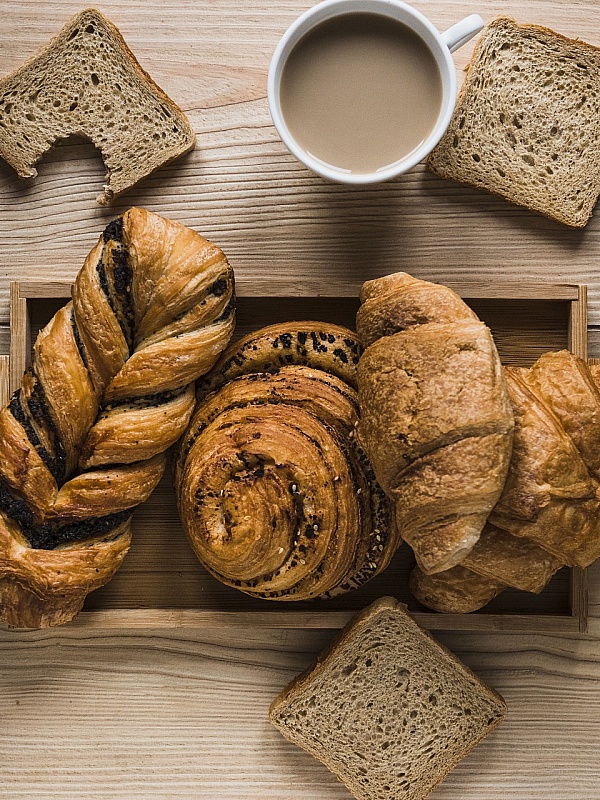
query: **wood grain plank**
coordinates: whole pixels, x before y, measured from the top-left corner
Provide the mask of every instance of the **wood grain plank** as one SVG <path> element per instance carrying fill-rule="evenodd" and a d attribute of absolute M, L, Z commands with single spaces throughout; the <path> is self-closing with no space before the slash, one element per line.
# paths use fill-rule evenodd
<path fill-rule="evenodd" d="M 568 346 L 570 351 L 581 358 L 588 359 L 588 319 L 587 286 L 578 286 L 578 298 L 571 302 L 568 335 Z M 572 572 L 571 589 L 571 605 L 574 616 L 578 619 L 580 632 L 584 633 L 588 631 L 589 596 L 587 571 L 575 567 Z"/>
<path fill-rule="evenodd" d="M 449 279 L 445 284 L 465 299 L 540 300 L 571 301 L 571 314 L 576 316 L 574 326 L 579 338 L 573 339 L 573 346 L 581 347 L 581 338 L 587 332 L 586 317 L 587 287 L 570 284 L 541 281 L 534 283 L 514 281 L 489 281 L 457 282 Z M 288 278 L 275 278 L 265 283 L 247 277 L 236 280 L 236 296 L 244 298 L 269 297 L 299 297 L 358 298 L 362 282 L 342 281 L 333 285 L 319 276 L 298 282 Z M 62 298 L 68 300 L 71 295 L 71 283 L 66 281 L 19 280 L 17 292 L 18 298 L 39 299 Z"/>
<path fill-rule="evenodd" d="M 9 378 L 10 380 L 9 371 L 9 355 L 0 355 L 0 407 L 4 406 L 8 401 L 10 397 Z"/>
<path fill-rule="evenodd" d="M 571 590 L 571 605 L 574 617 L 578 618 L 578 630 L 582 633 L 587 633 L 589 629 L 588 617 L 589 615 L 589 587 L 587 570 L 575 567 L 572 571 Z"/>
<path fill-rule="evenodd" d="M 580 285 L 578 288 L 578 298 L 571 303 L 571 310 L 569 324 L 568 338 L 570 351 L 581 358 L 587 359 L 588 355 L 588 294 L 586 286 Z"/>
<path fill-rule="evenodd" d="M 588 568 L 588 589 L 589 593 L 588 604 L 588 632 L 600 638 L 600 561 L 597 561 Z"/>
<path fill-rule="evenodd" d="M 588 326 L 588 342 L 589 356 L 597 358 L 600 357 L 600 328 L 592 326 Z"/>
<path fill-rule="evenodd" d="M 71 296 L 72 283 L 67 281 L 23 280 L 17 282 L 17 295 L 19 298 L 32 299 L 52 299 L 54 298 L 68 300 Z"/>
<path fill-rule="evenodd" d="M 12 282 L 10 286 L 10 329 L 11 333 L 10 346 L 10 375 L 9 386 L 11 394 L 19 387 L 26 368 L 31 346 L 31 332 L 28 315 L 27 299 L 20 295 L 19 282 Z"/>
<path fill-rule="evenodd" d="M 157 629 L 176 630 L 182 629 L 199 631 L 241 627 L 257 630 L 262 629 L 316 629 L 339 630 L 348 623 L 356 611 L 290 610 L 274 610 L 262 612 L 226 611 L 187 609 L 165 609 L 155 608 L 127 609 L 84 610 L 68 625 L 71 627 L 112 632 L 123 630 L 153 630 Z M 525 614 L 442 614 L 414 612 L 413 616 L 424 628 L 434 631 L 462 631 L 487 633 L 491 631 L 517 633 L 527 631 L 535 633 L 542 631 L 550 634 L 587 632 L 587 619 L 581 625 L 578 617 Z M 0 625 L 0 630 L 9 631 L 9 627 Z"/>
<path fill-rule="evenodd" d="M 362 189 L 326 183 L 300 166 L 278 140 L 266 104 L 266 74 L 271 53 L 287 25 L 307 6 L 305 0 L 288 0 L 282 4 L 222 0 L 198 4 L 184 0 L 174 9 L 155 2 L 105 3 L 101 9 L 116 22 L 143 65 L 188 113 L 198 136 L 197 150 L 146 179 L 107 210 L 93 203 L 103 180 L 103 169 L 93 145 L 71 140 L 59 144 L 43 159 L 37 179 L 21 183 L 7 165 L 0 166 L 0 270 L 6 281 L 31 274 L 32 264 L 50 280 L 72 279 L 107 220 L 134 203 L 194 226 L 223 246 L 241 280 L 254 280 L 267 286 L 275 277 L 292 284 L 320 277 L 324 285 L 363 280 L 403 268 L 426 279 L 447 280 L 503 279 L 572 281 L 590 284 L 590 321 L 600 321 L 600 296 L 596 287 L 596 255 L 600 241 L 600 224 L 596 214 L 584 231 L 573 231 L 488 194 L 433 177 L 422 166 L 388 183 Z M 0 68 L 7 72 L 43 44 L 80 5 L 65 0 L 36 6 L 28 2 L 0 4 L 4 21 L 0 36 Z M 521 20 L 534 20 L 600 45 L 600 36 L 591 23 L 597 6 L 593 0 L 572 5 L 557 1 L 533 0 L 525 9 L 515 0 L 484 5 L 485 18 L 506 12 Z M 482 11 L 482 3 L 415 0 L 441 29 L 470 11 Z M 0 323 L 7 322 L 8 285 L 0 284 Z M 472 51 L 472 42 L 455 55 L 459 76 Z M 170 58 L 163 58 L 165 40 Z"/>
<path fill-rule="evenodd" d="M 331 632 L 236 629 L 234 633 L 222 631 L 122 632 L 118 637 L 71 628 L 51 633 L 0 635 L 0 658 L 3 677 L 0 710 L 7 735 L 0 742 L 3 760 L 0 793 L 11 800 L 35 797 L 105 800 L 128 799 L 225 798 L 232 800 L 346 800 L 348 793 L 320 763 L 282 738 L 267 722 L 268 704 L 288 681 L 305 668 L 331 639 Z M 597 800 L 597 709 L 600 702 L 599 640 L 574 636 L 481 636 L 445 634 L 437 637 L 505 698 L 510 709 L 508 719 L 469 755 L 436 791 L 435 800 L 532 800 Z"/>

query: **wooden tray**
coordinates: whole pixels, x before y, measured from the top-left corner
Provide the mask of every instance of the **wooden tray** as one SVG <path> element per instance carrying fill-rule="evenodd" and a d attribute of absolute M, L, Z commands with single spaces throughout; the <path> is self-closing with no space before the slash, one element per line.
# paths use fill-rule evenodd
<path fill-rule="evenodd" d="M 225 625 L 302 628 L 337 628 L 372 600 L 387 593 L 402 599 L 424 627 L 437 630 L 574 632 L 587 630 L 587 571 L 563 568 L 539 596 L 508 589 L 478 613 L 445 615 L 428 612 L 408 595 L 407 578 L 414 562 L 410 549 L 404 544 L 387 570 L 360 590 L 334 600 L 293 603 L 275 603 L 251 598 L 214 580 L 199 564 L 181 529 L 175 505 L 169 470 L 150 499 L 134 513 L 132 548 L 117 574 L 109 583 L 89 596 L 83 610 L 72 624 L 97 628 L 221 627 Z M 503 363 L 528 366 L 545 351 L 567 348 L 581 357 L 587 358 L 587 292 L 585 286 L 549 283 L 450 284 L 492 329 Z M 321 319 L 353 327 L 358 301 L 359 284 L 349 283 L 333 286 L 324 297 L 321 284 L 304 283 L 291 291 L 288 283 L 264 285 L 237 277 L 238 313 L 237 337 L 269 323 L 294 319 Z M 13 282 L 11 288 L 10 322 L 11 330 L 10 359 L 0 362 L 0 391 L 19 387 L 36 334 L 70 295 L 69 283 Z"/>

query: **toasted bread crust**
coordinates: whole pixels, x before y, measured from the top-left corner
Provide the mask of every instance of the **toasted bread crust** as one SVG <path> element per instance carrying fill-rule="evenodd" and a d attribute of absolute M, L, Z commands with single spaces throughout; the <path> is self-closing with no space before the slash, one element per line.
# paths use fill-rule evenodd
<path fill-rule="evenodd" d="M 410 674 L 409 683 L 422 675 L 424 686 L 427 682 L 428 667 L 448 669 L 456 681 L 457 699 L 464 696 L 463 692 L 468 691 L 475 705 L 480 701 L 488 711 L 473 721 L 473 728 L 465 738 L 463 728 L 450 754 L 445 747 L 418 777 L 413 776 L 411 786 L 402 794 L 411 800 L 423 800 L 489 731 L 494 729 L 505 717 L 507 710 L 504 700 L 497 692 L 489 688 L 451 653 L 411 619 L 405 605 L 390 597 L 382 597 L 355 616 L 311 667 L 294 679 L 272 703 L 269 712 L 270 720 L 288 740 L 304 749 L 320 761 L 341 780 L 358 800 L 381 797 L 382 788 L 394 797 L 395 780 L 401 785 L 404 775 L 401 766 L 403 759 L 410 759 L 410 749 L 418 759 L 422 740 L 431 736 L 431 731 L 408 734 L 401 724 L 401 719 L 396 719 L 397 730 L 389 730 L 390 720 L 381 721 L 387 703 L 396 703 L 398 698 L 385 693 L 385 673 L 397 667 L 401 673 L 404 667 Z M 359 769 L 352 770 L 352 752 L 345 753 L 351 762 L 341 759 L 339 750 L 348 748 L 344 732 L 336 727 L 328 742 L 326 732 L 313 729 L 309 714 L 305 715 L 303 700 L 314 692 L 323 690 L 323 680 L 334 693 L 347 680 L 348 684 L 339 701 L 332 701 L 332 711 L 352 715 L 360 708 L 366 731 L 374 731 L 377 725 L 386 726 L 387 745 L 379 752 L 373 742 L 363 741 Z M 347 659 L 355 663 L 374 652 L 375 648 L 369 638 L 369 632 L 379 631 L 379 636 L 384 636 L 385 625 L 392 620 L 396 621 L 403 645 L 414 648 L 407 657 L 399 654 L 396 665 L 387 659 L 380 669 L 375 665 L 368 681 L 375 687 L 371 695 L 368 686 L 361 685 L 365 690 L 359 697 L 352 694 L 352 680 L 339 676 L 339 666 Z M 301 711 L 299 727 L 286 723 L 295 710 Z M 446 703 L 446 693 L 452 693 L 452 687 L 446 682 L 440 704 Z M 408 704 L 403 713 L 410 713 L 411 693 L 407 684 L 406 694 Z M 372 766 L 373 770 L 365 784 L 359 775 L 368 775 Z M 379 786 L 383 773 L 387 786 Z M 453 728 L 449 718 L 445 725 Z M 427 662 L 421 661 L 427 653 Z M 427 690 L 434 691 L 432 683 Z"/>
<path fill-rule="evenodd" d="M 104 204 L 156 169 L 192 149 L 195 144 L 195 134 L 184 113 L 140 65 L 115 25 L 92 7 L 74 16 L 45 47 L 0 81 L 0 154 L 23 179 L 37 175 L 35 165 L 57 139 L 73 134 L 89 138 L 100 150 L 107 169 L 107 185 L 97 201 Z M 79 54 L 86 48 L 88 57 L 80 59 Z"/>
<path fill-rule="evenodd" d="M 600 149 L 597 144 L 600 127 L 600 101 L 593 96 L 600 94 L 600 49 L 577 39 L 571 39 L 540 25 L 520 25 L 508 17 L 498 17 L 489 24 L 476 45 L 449 127 L 427 162 L 429 170 L 442 177 L 472 185 L 574 228 L 584 227 L 590 218 L 600 191 Z M 511 54 L 512 46 L 525 49 L 520 60 Z M 581 157 L 582 131 L 587 131 L 584 145 L 585 157 Z M 577 133 L 569 138 L 571 128 Z"/>

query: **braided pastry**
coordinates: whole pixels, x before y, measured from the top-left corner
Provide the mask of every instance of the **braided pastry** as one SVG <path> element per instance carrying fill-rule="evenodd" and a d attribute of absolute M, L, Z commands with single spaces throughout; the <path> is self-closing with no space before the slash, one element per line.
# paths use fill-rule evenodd
<path fill-rule="evenodd" d="M 193 380 L 209 370 L 229 341 L 234 327 L 233 272 L 222 252 L 198 233 L 136 207 L 110 223 L 86 259 L 73 287 L 72 301 L 56 314 L 36 339 L 32 366 L 7 407 L 0 412 L 0 620 L 19 627 L 44 627 L 69 621 L 80 609 L 87 593 L 108 581 L 124 558 L 130 543 L 130 520 L 134 507 L 147 498 L 163 474 L 166 449 L 178 439 L 188 423 L 194 404 Z"/>
<path fill-rule="evenodd" d="M 505 371 L 515 418 L 514 447 L 505 488 L 478 543 L 458 567 L 427 577 L 417 568 L 411 577 L 412 592 L 426 605 L 440 611 L 473 611 L 483 606 L 508 586 L 534 592 L 541 591 L 556 571 L 564 565 L 587 567 L 600 556 L 600 463 L 598 453 L 600 437 L 600 395 L 593 373 L 582 360 L 565 351 L 544 354 L 530 370 L 506 367 Z"/>
<path fill-rule="evenodd" d="M 488 516 L 499 497 L 506 477 L 511 452 L 513 421 L 505 382 L 491 332 L 456 294 L 446 287 L 417 280 L 403 272 L 365 283 L 361 291 L 362 305 L 357 314 L 357 330 L 361 340 L 367 347 L 357 368 L 362 432 L 377 478 L 395 505 L 396 524 L 402 537 L 408 541 L 422 570 L 429 574 L 443 571 L 462 561 L 476 543 Z"/>
<path fill-rule="evenodd" d="M 390 523 L 386 498 L 375 481 L 369 462 L 354 433 L 359 418 L 355 382 L 360 347 L 350 330 L 322 323 L 305 322 L 271 326 L 246 337 L 227 351 L 197 390 L 201 401 L 180 446 L 176 477 L 180 513 L 185 531 L 200 561 L 219 580 L 257 597 L 282 600 L 299 600 L 335 595 L 356 588 L 385 568 L 399 543 Z"/>

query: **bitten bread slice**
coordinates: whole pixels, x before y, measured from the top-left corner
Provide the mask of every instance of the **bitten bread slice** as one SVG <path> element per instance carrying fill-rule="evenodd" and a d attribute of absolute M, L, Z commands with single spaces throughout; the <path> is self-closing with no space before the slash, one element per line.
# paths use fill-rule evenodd
<path fill-rule="evenodd" d="M 328 651 L 322 654 L 314 665 L 292 682 L 271 705 L 270 720 L 285 737 L 306 750 L 326 765 L 359 800 L 422 800 L 442 780 L 476 744 L 504 718 L 507 708 L 499 694 L 485 686 L 474 674 L 414 622 L 402 604 L 392 598 L 381 598 L 355 617 Z"/>
<path fill-rule="evenodd" d="M 140 66 L 115 26 L 95 9 L 88 9 L 75 16 L 49 44 L 30 60 L 0 81 L 0 155 L 24 178 L 36 176 L 35 165 L 56 140 L 74 134 L 89 138 L 100 151 L 107 170 L 107 184 L 97 202 L 104 204 L 162 165 L 192 149 L 195 143 L 195 135 L 185 115 Z"/>
<path fill-rule="evenodd" d="M 448 129 L 428 160 L 428 167 L 438 175 L 485 189 L 572 227 L 583 227 L 588 222 L 600 191 L 600 49 L 581 41 L 569 39 L 548 29 L 534 25 L 520 25 L 510 18 L 500 17 L 488 24 L 476 47 Z"/>

